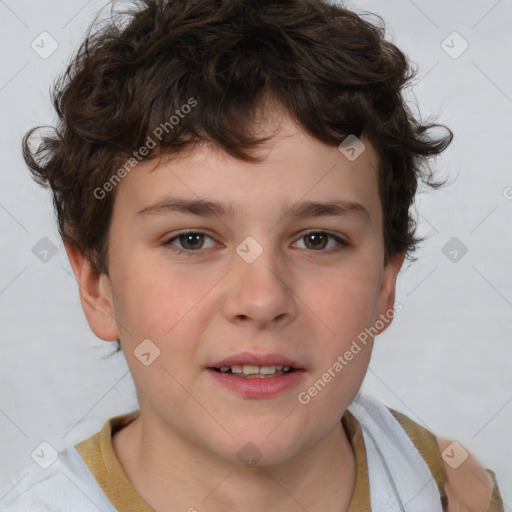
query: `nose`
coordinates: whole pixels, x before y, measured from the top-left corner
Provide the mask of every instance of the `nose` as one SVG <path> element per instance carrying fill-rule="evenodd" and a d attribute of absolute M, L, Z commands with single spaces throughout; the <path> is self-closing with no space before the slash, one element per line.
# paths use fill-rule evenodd
<path fill-rule="evenodd" d="M 233 267 L 225 284 L 225 290 L 224 313 L 230 321 L 252 323 L 259 329 L 267 327 L 276 322 L 283 326 L 291 321 L 295 317 L 297 309 L 297 303 L 290 283 L 293 273 L 285 269 L 285 262 L 278 258 L 274 252 L 265 249 L 254 261 L 249 262 L 237 254 L 233 256 Z"/>

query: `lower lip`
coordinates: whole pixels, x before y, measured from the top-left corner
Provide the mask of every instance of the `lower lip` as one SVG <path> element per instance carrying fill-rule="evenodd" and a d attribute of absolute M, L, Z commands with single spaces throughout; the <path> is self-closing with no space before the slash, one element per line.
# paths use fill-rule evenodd
<path fill-rule="evenodd" d="M 253 378 L 239 377 L 235 375 L 219 372 L 208 368 L 207 371 L 218 382 L 245 398 L 262 398 L 273 397 L 298 385 L 305 375 L 305 370 L 297 370 L 280 376 L 260 378 Z"/>

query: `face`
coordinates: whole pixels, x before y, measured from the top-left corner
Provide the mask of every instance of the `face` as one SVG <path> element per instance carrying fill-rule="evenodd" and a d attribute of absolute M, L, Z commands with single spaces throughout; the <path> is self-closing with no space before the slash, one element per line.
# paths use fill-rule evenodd
<path fill-rule="evenodd" d="M 285 116 L 275 139 L 257 154 L 266 156 L 261 163 L 245 163 L 205 144 L 175 159 L 140 163 L 117 187 L 109 241 L 109 276 L 100 276 L 99 295 L 110 315 L 85 310 L 92 328 L 103 340 L 120 338 L 136 387 L 144 423 L 227 461 L 238 462 L 244 450 L 257 450 L 262 463 L 274 464 L 289 460 L 313 446 L 336 427 L 363 380 L 370 357 L 372 337 L 364 334 L 393 309 L 395 278 L 403 259 L 384 264 L 382 217 L 377 178 L 378 159 L 373 146 L 363 137 L 366 150 L 352 162 L 336 147 L 329 146 L 305 135 Z M 250 366 L 271 366 L 287 364 L 296 370 L 283 375 L 238 376 L 230 373 L 245 362 L 247 372 L 256 371 Z M 223 205 L 226 211 L 216 210 L 186 203 L 200 200 Z M 228 373 L 211 368 L 232 365 Z M 380 322 L 377 332 L 384 330 L 389 322 Z"/>

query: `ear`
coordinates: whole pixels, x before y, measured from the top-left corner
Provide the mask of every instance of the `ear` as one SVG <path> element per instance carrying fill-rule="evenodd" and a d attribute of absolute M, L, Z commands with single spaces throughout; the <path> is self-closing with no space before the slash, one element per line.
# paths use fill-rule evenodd
<path fill-rule="evenodd" d="M 397 276 L 402 266 L 405 256 L 405 251 L 393 256 L 384 268 L 383 277 L 380 290 L 379 303 L 379 317 L 375 319 L 375 327 L 379 334 L 385 331 L 392 321 L 395 301 L 395 292 Z"/>
<path fill-rule="evenodd" d="M 78 284 L 81 303 L 89 325 L 94 334 L 105 341 L 113 341 L 119 338 L 116 322 L 114 316 L 114 312 L 111 288 L 109 277 L 105 274 L 101 274 L 93 269 L 89 261 L 82 253 L 77 245 L 65 243 L 64 245 L 71 265 Z"/>

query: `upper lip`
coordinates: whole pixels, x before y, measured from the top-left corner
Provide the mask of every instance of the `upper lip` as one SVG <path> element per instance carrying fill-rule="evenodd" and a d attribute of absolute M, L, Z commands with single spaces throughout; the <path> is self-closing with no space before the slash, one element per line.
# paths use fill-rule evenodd
<path fill-rule="evenodd" d="M 268 366 L 289 366 L 295 369 L 302 369 L 301 365 L 297 362 L 289 358 L 277 353 L 258 354 L 246 352 L 243 352 L 215 362 L 208 366 L 208 368 L 220 368 L 224 366 L 243 365 Z"/>

